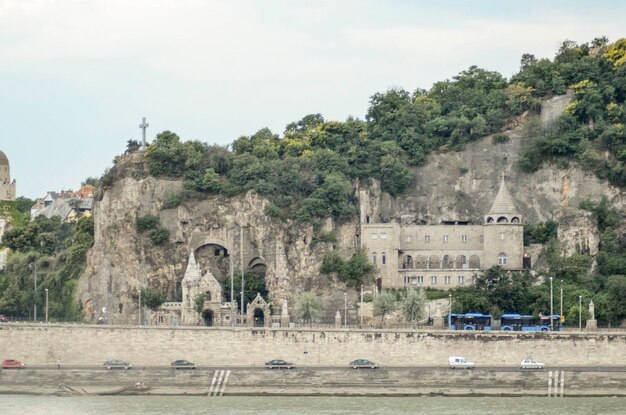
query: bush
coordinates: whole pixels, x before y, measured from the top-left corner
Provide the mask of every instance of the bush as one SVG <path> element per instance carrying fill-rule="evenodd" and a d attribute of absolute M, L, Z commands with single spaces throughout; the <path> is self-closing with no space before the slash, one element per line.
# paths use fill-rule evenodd
<path fill-rule="evenodd" d="M 143 233 L 150 230 L 157 228 L 160 224 L 159 218 L 155 216 L 151 215 L 147 215 L 143 216 L 137 217 L 136 222 L 136 228 L 138 232 Z"/>
<path fill-rule="evenodd" d="M 159 228 L 154 229 L 150 230 L 148 234 L 151 241 L 152 241 L 153 245 L 157 246 L 162 244 L 168 241 L 170 234 L 170 233 L 167 229 L 159 227 Z"/>
<path fill-rule="evenodd" d="M 182 200 L 182 196 L 179 194 L 173 194 L 166 198 L 162 205 L 162 209 L 173 209 L 177 207 L 181 204 Z"/>
<path fill-rule="evenodd" d="M 500 133 L 498 133 L 494 135 L 492 139 L 494 144 L 500 144 L 508 142 L 510 138 L 508 135 Z"/>

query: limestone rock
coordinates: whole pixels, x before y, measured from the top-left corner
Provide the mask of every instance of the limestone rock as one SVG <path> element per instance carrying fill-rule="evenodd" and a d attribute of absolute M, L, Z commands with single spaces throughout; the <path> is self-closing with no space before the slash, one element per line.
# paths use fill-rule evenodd
<path fill-rule="evenodd" d="M 587 211 L 579 211 L 579 212 L 562 217 L 559 221 L 557 236 L 560 243 L 560 249 L 561 255 L 568 256 L 575 254 L 583 254 L 595 258 L 598 253 L 598 247 L 600 239 L 599 232 L 597 228 L 595 215 Z"/>

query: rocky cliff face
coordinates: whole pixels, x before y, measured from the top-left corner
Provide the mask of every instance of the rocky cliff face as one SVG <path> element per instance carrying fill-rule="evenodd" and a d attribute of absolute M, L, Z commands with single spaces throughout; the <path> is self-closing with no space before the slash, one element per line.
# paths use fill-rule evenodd
<path fill-rule="evenodd" d="M 326 230 L 335 229 L 339 238 L 336 243 L 311 244 L 314 234 L 312 226 L 274 220 L 264 215 L 264 208 L 268 202 L 252 192 L 232 198 L 214 197 L 183 204 L 175 209 L 161 209 L 163 201 L 182 190 L 182 182 L 151 178 L 141 179 L 125 178 L 106 189 L 94 206 L 95 236 L 94 246 L 88 254 L 86 270 L 79 282 L 79 299 L 89 317 L 93 319 L 101 315 L 103 306 L 110 322 L 137 322 L 138 293 L 144 286 L 156 287 L 167 293 L 169 301 L 175 301 L 180 289 L 179 285 L 183 277 L 190 251 L 199 248 L 201 269 L 209 270 L 220 280 L 229 279 L 231 261 L 234 275 L 238 276 L 242 267 L 248 269 L 262 265 L 266 270 L 266 282 L 275 310 L 279 310 L 284 299 L 293 305 L 298 293 L 313 290 L 325 296 L 327 303 L 343 302 L 343 293 L 335 294 L 328 278 L 319 278 L 319 268 L 326 251 L 335 249 L 347 257 L 353 251 L 357 222 L 335 224 L 329 219 L 325 225 Z M 135 229 L 135 218 L 149 214 L 158 216 L 162 226 L 170 231 L 170 241 L 162 246 L 155 246 Z"/>
<path fill-rule="evenodd" d="M 162 209 L 163 201 L 182 190 L 182 182 L 156 179 L 135 179 L 126 177 L 104 191 L 94 207 L 95 243 L 88 255 L 87 269 L 79 282 L 79 299 L 87 311 L 92 310 L 94 319 L 106 306 L 109 320 L 121 322 L 137 321 L 138 290 L 147 286 L 158 287 L 167 292 L 169 300 L 175 300 L 190 251 L 202 247 L 200 263 L 220 279 L 228 278 L 231 262 L 236 276 L 242 268 L 261 266 L 266 268 L 266 282 L 276 311 L 285 299 L 292 305 L 300 292 L 313 290 L 324 298 L 330 313 L 343 307 L 343 285 L 318 273 L 325 252 L 335 250 L 346 257 L 354 251 L 358 220 L 344 223 L 325 222 L 325 230 L 335 229 L 339 238 L 336 243 L 312 244 L 314 232 L 311 226 L 289 222 L 284 223 L 264 216 L 267 201 L 251 192 L 230 199 L 216 196 L 203 200 L 188 202 L 174 209 Z M 505 174 L 509 190 L 525 224 L 553 220 L 561 223 L 560 238 L 564 255 L 576 252 L 593 255 L 597 253 L 598 236 L 593 218 L 577 209 L 579 202 L 587 198 L 598 200 L 605 195 L 619 210 L 626 210 L 626 199 L 623 192 L 573 165 L 563 170 L 549 164 L 531 175 L 517 170 L 516 163 L 525 143 L 522 123 L 506 132 L 510 139 L 505 143 L 495 145 L 490 137 L 468 144 L 463 152 L 442 152 L 432 155 L 426 165 L 416 169 L 415 179 L 403 195 L 394 199 L 381 191 L 377 183 L 358 192 L 373 221 L 384 222 L 396 219 L 404 223 L 439 223 L 443 220 L 469 220 L 481 224 L 497 193 L 501 174 Z M 171 234 L 170 242 L 163 246 L 155 247 L 135 230 L 135 218 L 147 214 L 156 215 Z M 544 104 L 542 124 L 548 124 L 567 102 L 567 98 L 558 98 Z M 349 301 L 356 300 L 357 293 L 349 291 Z"/>

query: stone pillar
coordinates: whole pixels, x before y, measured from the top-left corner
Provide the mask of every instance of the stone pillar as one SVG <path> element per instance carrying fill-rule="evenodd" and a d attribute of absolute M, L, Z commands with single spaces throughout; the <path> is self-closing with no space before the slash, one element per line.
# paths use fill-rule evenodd
<path fill-rule="evenodd" d="M 289 328 L 290 324 L 290 317 L 288 313 L 288 304 L 286 298 L 283 302 L 280 322 L 280 326 L 283 328 Z"/>
<path fill-rule="evenodd" d="M 433 327 L 436 328 L 443 328 L 444 326 L 444 318 L 440 316 L 435 316 L 433 319 Z"/>
<path fill-rule="evenodd" d="M 595 319 L 589 319 L 587 320 L 586 321 L 586 325 L 585 330 L 588 331 L 593 331 L 597 330 L 597 320 Z"/>
<path fill-rule="evenodd" d="M 341 328 L 342 324 L 342 319 L 341 315 L 339 311 L 337 311 L 335 317 L 335 328 Z"/>

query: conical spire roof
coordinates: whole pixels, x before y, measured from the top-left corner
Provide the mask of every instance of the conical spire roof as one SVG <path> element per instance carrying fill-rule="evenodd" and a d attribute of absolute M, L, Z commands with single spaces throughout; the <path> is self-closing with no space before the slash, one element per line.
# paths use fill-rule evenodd
<path fill-rule="evenodd" d="M 188 282 L 194 281 L 198 281 L 202 278 L 200 267 L 197 265 L 193 249 L 190 254 L 188 263 L 183 280 L 183 281 Z"/>
<path fill-rule="evenodd" d="M 504 176 L 503 174 L 502 177 L 500 187 L 496 197 L 490 210 L 488 214 L 507 214 L 516 213 L 515 207 L 512 200 L 511 196 L 506 186 Z"/>

